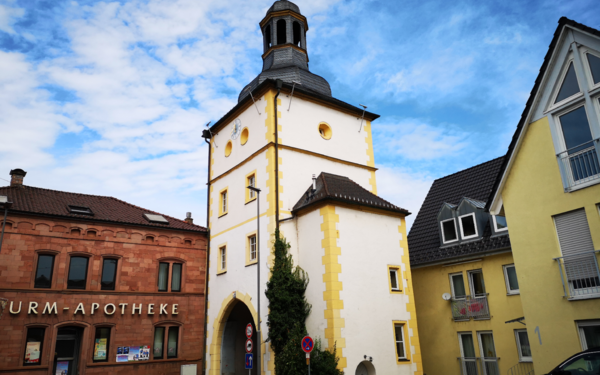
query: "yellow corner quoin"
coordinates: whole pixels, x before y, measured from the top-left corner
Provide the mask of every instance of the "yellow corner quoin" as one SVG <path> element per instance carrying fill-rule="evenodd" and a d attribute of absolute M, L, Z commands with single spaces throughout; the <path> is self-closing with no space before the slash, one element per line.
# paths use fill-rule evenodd
<path fill-rule="evenodd" d="M 233 297 L 234 293 L 230 293 L 223 301 L 219 312 L 213 323 L 212 338 L 208 352 L 210 355 L 210 366 L 209 375 L 221 375 L 221 353 L 222 339 L 228 317 L 236 303 L 237 302 L 244 303 L 249 310 L 253 318 L 255 326 L 258 324 L 257 313 L 251 301 L 251 297 L 250 296 L 239 291 L 235 291 L 236 298 Z M 261 331 L 261 335 L 260 339 L 261 345 L 261 353 L 265 353 L 265 341 Z M 266 373 L 266 369 L 262 368 L 261 375 Z"/>
<path fill-rule="evenodd" d="M 402 293 L 403 289 L 403 283 L 401 266 L 395 265 L 388 265 L 388 277 L 390 292 L 392 294 Z M 393 289 L 392 284 L 392 278 L 391 274 L 394 269 L 396 272 L 397 289 Z"/>
<path fill-rule="evenodd" d="M 407 352 L 410 352 L 414 347 L 415 353 L 411 355 L 411 362 L 416 365 L 416 370 L 413 375 L 423 375 L 422 359 L 419 336 L 417 327 L 416 306 L 414 300 L 414 293 L 412 285 L 412 276 L 410 268 L 410 262 L 408 245 L 406 233 L 406 222 L 405 218 L 401 218 L 398 230 L 401 236 L 400 242 L 400 246 L 402 253 L 402 262 L 406 268 L 403 275 L 406 282 L 406 286 L 403 293 L 408 296 L 408 300 L 406 304 L 406 308 L 410 315 L 410 319 L 406 323 L 407 340 L 410 344 L 407 348 Z M 409 331 L 412 331 L 412 336 L 408 337 Z"/>
<path fill-rule="evenodd" d="M 367 144 L 367 165 L 371 167 L 375 167 L 374 155 L 372 134 L 371 127 L 371 121 L 366 121 L 364 128 L 367 134 L 365 140 Z M 376 176 L 375 171 L 371 171 L 371 176 L 369 180 L 371 187 L 371 192 L 377 196 Z"/>
<path fill-rule="evenodd" d="M 255 192 L 253 197 L 251 197 L 252 193 L 251 189 L 246 188 L 251 185 L 251 180 L 252 176 L 254 178 L 254 182 L 253 186 L 256 186 L 257 176 L 256 169 L 246 175 L 245 178 L 244 186 L 245 196 L 245 203 L 248 203 L 253 201 L 257 199 L 257 195 Z"/>
<path fill-rule="evenodd" d="M 344 337 L 342 339 L 341 329 L 345 327 L 345 320 L 339 316 L 344 307 L 340 296 L 343 286 L 339 279 L 339 275 L 341 272 L 341 265 L 337 257 L 341 254 L 341 248 L 337 246 L 337 239 L 340 237 L 337 229 L 337 223 L 339 223 L 339 216 L 335 210 L 335 206 L 331 205 L 320 208 L 320 214 L 323 218 L 321 229 L 324 235 L 322 242 L 324 253 L 322 259 L 322 263 L 325 267 L 325 272 L 322 279 L 325 283 L 325 292 L 323 292 L 323 298 L 326 303 L 326 309 L 324 313 L 327 324 L 325 331 L 325 337 L 328 343 L 328 348 L 331 350 L 335 345 L 339 352 L 335 354 L 340 358 L 338 364 L 338 368 L 343 371 L 347 366 L 347 360 L 343 355 L 343 350 L 346 346 Z"/>
<path fill-rule="evenodd" d="M 224 187 L 226 188 L 221 189 L 219 193 L 219 217 L 226 215 L 228 211 L 229 196 L 228 193 L 228 187 Z"/>
<path fill-rule="evenodd" d="M 257 264 L 257 259 L 251 260 L 251 239 L 253 236 L 256 240 L 257 231 L 256 230 L 246 234 L 246 261 L 245 265 L 247 266 L 255 264 Z"/>

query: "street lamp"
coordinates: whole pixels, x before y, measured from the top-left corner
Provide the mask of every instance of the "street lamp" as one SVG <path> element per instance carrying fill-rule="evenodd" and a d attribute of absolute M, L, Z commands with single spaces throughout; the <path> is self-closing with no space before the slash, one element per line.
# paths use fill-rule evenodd
<path fill-rule="evenodd" d="M 260 194 L 261 190 L 253 186 L 247 186 L 247 189 L 254 191 L 257 195 L 257 238 L 256 242 L 257 250 L 256 248 L 257 260 L 257 316 L 257 359 L 257 374 L 261 375 L 261 334 L 260 327 L 261 323 L 260 306 L 260 240 L 260 229 L 259 225 L 260 217 L 260 204 L 259 206 L 260 198 Z"/>
<path fill-rule="evenodd" d="M 12 202 L 9 202 L 7 196 L 0 196 L 0 208 L 4 208 L 4 216 L 0 237 L 0 251 L 1 253 L 3 238 L 7 216 L 8 209 L 12 206 Z"/>

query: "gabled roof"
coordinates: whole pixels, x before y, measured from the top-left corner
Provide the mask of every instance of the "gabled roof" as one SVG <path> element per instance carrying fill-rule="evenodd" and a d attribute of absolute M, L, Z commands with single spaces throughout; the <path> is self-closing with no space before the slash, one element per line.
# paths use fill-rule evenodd
<path fill-rule="evenodd" d="M 501 184 L 514 155 L 517 145 L 526 126 L 530 111 L 533 109 L 537 95 L 541 87 L 544 78 L 552 59 L 561 35 L 565 27 L 569 26 L 599 37 L 600 37 L 600 31 L 576 22 L 565 17 L 561 17 L 546 55 L 526 104 L 526 105 L 511 141 L 506 156 L 496 180 L 489 198 L 486 205 L 486 210 L 490 210 L 492 203 L 496 198 L 497 192 Z"/>
<path fill-rule="evenodd" d="M 408 210 L 398 207 L 365 189 L 355 182 L 346 177 L 323 172 L 316 178 L 316 189 L 313 191 L 312 183 L 291 211 L 296 212 L 314 204 L 328 200 L 337 201 L 357 205 L 371 207 L 388 211 L 397 212 L 406 215 L 411 215 Z"/>
<path fill-rule="evenodd" d="M 459 207 L 461 202 L 462 204 L 462 201 L 466 201 L 468 202 L 475 207 L 483 209 L 486 205 L 486 201 L 482 201 L 480 200 L 474 199 L 467 197 L 463 197 L 459 203 L 458 205 Z"/>
<path fill-rule="evenodd" d="M 491 229 L 489 225 L 485 228 L 482 239 L 449 247 L 440 248 L 440 238 L 437 218 L 439 211 L 444 203 L 454 205 L 465 199 L 482 206 L 489 195 L 504 159 L 503 156 L 434 181 L 420 209 L 408 235 L 409 251 L 411 266 L 425 264 L 458 257 L 510 247 L 508 235 L 491 237 Z"/>
<path fill-rule="evenodd" d="M 0 187 L 0 195 L 8 196 L 9 200 L 13 203 L 9 211 L 12 213 L 48 216 L 66 219 L 137 225 L 158 228 L 199 232 L 206 232 L 206 228 L 196 225 L 146 209 L 128 203 L 112 197 L 90 195 L 66 192 L 46 189 L 22 185 L 23 186 L 14 186 Z M 151 222 L 145 218 L 143 214 L 152 214 L 161 215 L 168 220 L 168 224 L 162 224 Z M 94 215 L 72 213 L 68 206 L 88 207 Z"/>

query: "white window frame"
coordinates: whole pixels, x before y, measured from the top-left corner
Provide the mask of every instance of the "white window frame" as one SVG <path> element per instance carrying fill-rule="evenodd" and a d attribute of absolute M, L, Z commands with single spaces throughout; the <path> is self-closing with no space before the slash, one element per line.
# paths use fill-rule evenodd
<path fill-rule="evenodd" d="M 248 237 L 249 245 L 249 252 L 250 250 L 249 258 L 250 262 L 253 262 L 257 260 L 256 243 L 257 236 L 255 234 Z M 253 243 L 252 239 L 253 241 L 254 239 L 254 245 Z M 254 258 L 253 256 L 254 254 Z"/>
<path fill-rule="evenodd" d="M 227 247 L 225 246 L 223 246 L 219 248 L 219 254 L 221 267 L 221 271 L 225 271 L 227 268 Z"/>
<path fill-rule="evenodd" d="M 470 368 L 477 366 L 477 357 L 469 357 L 465 357 L 462 336 L 466 336 L 466 335 L 470 336 L 473 344 L 473 351 L 476 356 L 475 340 L 473 338 L 473 332 L 458 332 L 458 336 L 460 352 L 462 360 L 462 374 L 468 374 L 467 369 L 467 362 Z"/>
<path fill-rule="evenodd" d="M 461 300 L 466 299 L 467 293 L 467 288 L 465 284 L 465 281 L 464 276 L 462 272 L 457 272 L 459 273 L 453 273 L 449 274 L 449 279 L 451 288 L 452 298 L 455 300 Z M 454 276 L 458 276 L 460 275 L 462 277 L 463 281 L 463 285 L 465 288 L 465 296 L 463 297 L 458 297 L 457 299 L 456 294 L 454 288 L 453 278 Z"/>
<path fill-rule="evenodd" d="M 469 290 L 471 297 L 471 298 L 475 298 L 485 296 L 487 296 L 487 289 L 485 285 L 485 279 L 483 278 L 483 274 L 482 269 L 474 269 L 476 270 L 471 270 L 467 271 L 467 276 L 469 284 Z M 484 294 L 482 295 L 476 295 L 474 288 L 474 285 L 472 275 L 477 273 L 482 275 L 482 281 L 484 290 Z"/>
<path fill-rule="evenodd" d="M 518 351 L 519 359 L 520 362 L 533 362 L 531 356 L 523 356 L 521 346 L 520 338 L 518 333 L 523 332 L 525 332 L 528 336 L 528 333 L 526 329 L 516 329 L 515 331 L 514 329 L 516 343 Z M 530 343 L 531 345 L 531 340 Z"/>
<path fill-rule="evenodd" d="M 247 186 L 255 187 L 256 180 L 256 176 L 257 175 L 253 174 L 249 176 L 248 177 L 248 182 L 247 180 L 248 185 Z M 250 200 L 255 198 L 256 196 L 256 192 L 253 190 L 249 189 L 249 198 Z"/>
<path fill-rule="evenodd" d="M 458 217 L 459 224 L 461 237 L 463 240 L 475 238 L 478 238 L 479 236 L 477 225 L 477 222 L 475 213 L 470 213 L 468 214 L 462 215 Z M 470 236 L 465 236 L 464 233 L 462 223 L 462 218 L 466 217 L 468 216 L 472 216 L 475 230 L 475 234 Z"/>
<path fill-rule="evenodd" d="M 390 287 L 392 291 L 401 291 L 399 283 L 398 273 L 398 269 L 396 268 L 388 268 L 388 269 L 390 273 Z M 393 272 L 396 283 L 396 288 L 393 287 L 392 280 L 392 272 Z"/>
<path fill-rule="evenodd" d="M 564 65 L 558 79 L 553 92 L 550 98 L 550 102 L 547 108 L 547 112 L 553 111 L 553 110 L 562 106 L 567 103 L 578 99 L 583 97 L 584 95 L 582 87 L 579 76 L 577 73 L 576 64 L 573 56 L 571 51 L 568 59 Z M 568 69 L 572 63 L 575 72 L 576 78 L 578 85 L 580 91 L 579 92 L 568 97 L 559 102 L 555 102 L 568 72 Z"/>
<path fill-rule="evenodd" d="M 486 367 L 485 362 L 493 362 L 497 363 L 498 355 L 497 349 L 495 343 L 495 339 L 493 335 L 493 331 L 477 331 L 477 335 L 480 352 L 480 354 L 482 365 L 482 373 L 485 375 L 489 375 L 486 369 Z M 484 352 L 483 343 L 481 337 L 484 334 L 490 334 L 492 337 L 492 343 L 494 347 L 495 355 L 494 359 L 492 360 L 486 360 L 485 354 Z M 490 358 L 492 357 L 487 357 Z"/>
<path fill-rule="evenodd" d="M 226 190 L 221 193 L 222 214 L 223 213 L 227 213 L 228 211 L 228 201 L 227 203 L 228 197 L 228 191 Z"/>
<path fill-rule="evenodd" d="M 581 57 L 583 62 L 585 73 L 588 83 L 589 91 L 591 91 L 599 87 L 600 87 L 600 81 L 595 84 L 593 78 L 591 70 L 587 56 L 587 54 L 591 54 L 600 59 L 600 53 L 587 47 L 580 47 Z"/>
<path fill-rule="evenodd" d="M 581 321 L 577 322 L 577 325 L 579 333 L 580 340 L 582 351 L 585 350 L 590 349 L 587 347 L 587 343 L 585 339 L 585 334 L 583 330 L 583 327 L 592 326 L 600 326 L 600 320 L 591 320 L 587 321 Z"/>
<path fill-rule="evenodd" d="M 516 268 L 514 264 L 510 264 L 508 265 L 504 265 L 503 268 L 507 292 L 507 294 L 511 295 L 515 295 L 520 294 L 520 289 L 511 289 L 509 280 L 508 275 L 507 268 L 511 267 L 515 268 L 515 272 L 516 274 Z"/>
<path fill-rule="evenodd" d="M 450 218 L 452 219 L 448 219 L 440 221 L 440 225 L 442 236 L 442 240 L 443 244 L 457 242 L 459 238 L 459 234 L 457 229 L 456 222 L 455 218 Z M 449 221 L 453 221 L 454 225 L 455 232 L 456 236 L 456 239 L 448 241 L 446 241 L 444 233 L 443 223 L 447 222 Z"/>
<path fill-rule="evenodd" d="M 404 356 L 402 357 L 398 356 L 397 347 L 397 345 L 395 349 L 396 353 L 396 359 L 399 360 L 406 360 L 407 358 L 407 348 L 405 339 L 404 334 L 404 325 L 399 323 L 395 323 L 394 326 L 394 337 L 396 345 L 399 343 L 398 339 L 396 335 L 396 327 L 400 327 L 402 341 L 401 341 L 403 348 Z"/>
<path fill-rule="evenodd" d="M 493 220 L 494 230 L 496 232 L 501 232 L 508 231 L 508 227 L 499 229 L 497 225 L 496 216 L 498 215 L 492 215 Z M 507 216 L 502 216 L 504 217 L 506 217 Z M 499 215 L 501 216 L 503 215 Z"/>

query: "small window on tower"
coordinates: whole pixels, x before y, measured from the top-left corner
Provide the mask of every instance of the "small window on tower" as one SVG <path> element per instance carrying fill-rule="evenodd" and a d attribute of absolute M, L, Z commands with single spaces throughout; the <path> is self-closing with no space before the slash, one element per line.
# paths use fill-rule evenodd
<path fill-rule="evenodd" d="M 272 46 L 272 42 L 271 27 L 272 26 L 268 25 L 265 30 L 265 35 L 266 47 L 267 49 L 271 47 Z"/>
<path fill-rule="evenodd" d="M 300 24 L 296 21 L 294 21 L 293 24 L 293 44 L 296 46 L 301 47 L 301 29 Z"/>

